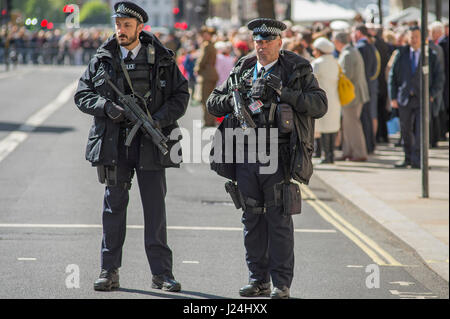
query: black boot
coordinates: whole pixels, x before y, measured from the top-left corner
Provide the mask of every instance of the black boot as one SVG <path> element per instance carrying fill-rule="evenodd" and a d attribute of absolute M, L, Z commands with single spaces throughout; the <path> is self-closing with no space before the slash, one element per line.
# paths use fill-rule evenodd
<path fill-rule="evenodd" d="M 103 269 L 100 274 L 99 278 L 94 282 L 94 290 L 99 291 L 110 291 L 111 289 L 118 288 L 120 287 L 119 280 L 119 273 L 118 269 L 108 270 L 110 271 L 106 270 Z"/>
<path fill-rule="evenodd" d="M 289 299 L 290 295 L 289 288 L 287 287 L 282 287 L 280 288 L 276 287 L 275 286 L 270 294 L 270 298 L 273 299 Z"/>
<path fill-rule="evenodd" d="M 333 134 L 331 133 L 322 133 L 321 138 L 321 145 L 325 155 L 323 159 L 320 162 L 320 164 L 330 164 L 334 163 L 334 159 L 333 152 L 334 146 L 331 144 L 334 143 L 334 139 L 332 138 Z"/>
<path fill-rule="evenodd" d="M 239 291 L 240 296 L 247 297 L 268 296 L 269 296 L 270 292 L 270 283 L 250 282 L 249 284 L 241 288 Z"/>
<path fill-rule="evenodd" d="M 154 275 L 152 278 L 152 288 L 159 289 L 170 292 L 179 292 L 181 289 L 181 284 L 172 277 L 174 276 L 160 275 Z"/>
<path fill-rule="evenodd" d="M 322 152 L 321 145 L 321 140 L 320 138 L 316 138 L 315 140 L 314 138 L 314 152 L 313 157 L 316 158 L 320 158 L 321 156 L 321 150 Z"/>

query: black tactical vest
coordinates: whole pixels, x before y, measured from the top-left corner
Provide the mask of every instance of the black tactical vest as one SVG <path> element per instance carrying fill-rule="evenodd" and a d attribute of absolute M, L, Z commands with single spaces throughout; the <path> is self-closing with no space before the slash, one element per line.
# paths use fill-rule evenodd
<path fill-rule="evenodd" d="M 147 55 L 147 49 L 143 44 L 135 59 L 129 62 L 125 61 L 125 65 L 127 70 L 135 93 L 145 98 L 148 104 L 149 99 L 148 99 L 151 89 L 150 83 L 152 71 L 151 66 L 148 62 Z M 119 78 L 124 87 L 125 94 L 131 94 L 132 92 L 129 86 L 125 75 L 121 67 L 119 69 Z"/>

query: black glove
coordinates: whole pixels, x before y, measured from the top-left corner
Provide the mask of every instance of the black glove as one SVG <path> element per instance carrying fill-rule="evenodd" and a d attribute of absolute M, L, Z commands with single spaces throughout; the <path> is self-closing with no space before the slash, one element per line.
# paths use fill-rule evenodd
<path fill-rule="evenodd" d="M 271 73 L 270 72 L 266 78 L 266 85 L 271 88 L 276 92 L 278 96 L 281 96 L 282 86 L 282 82 L 280 78 L 275 75 Z"/>
<path fill-rule="evenodd" d="M 104 107 L 106 115 L 115 123 L 117 123 L 121 122 L 125 120 L 125 110 L 120 106 L 114 103 L 114 102 L 110 101 L 106 102 Z"/>

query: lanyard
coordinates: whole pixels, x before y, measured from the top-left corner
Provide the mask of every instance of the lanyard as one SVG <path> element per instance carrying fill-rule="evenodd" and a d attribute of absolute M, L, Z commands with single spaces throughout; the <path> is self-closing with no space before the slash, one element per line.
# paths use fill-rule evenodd
<path fill-rule="evenodd" d="M 253 76 L 253 82 L 256 81 L 256 80 L 258 77 L 257 64 L 256 64 L 254 69 Z M 269 70 L 266 71 L 263 75 L 264 78 L 268 76 L 267 75 L 273 71 L 274 67 L 273 65 Z"/>

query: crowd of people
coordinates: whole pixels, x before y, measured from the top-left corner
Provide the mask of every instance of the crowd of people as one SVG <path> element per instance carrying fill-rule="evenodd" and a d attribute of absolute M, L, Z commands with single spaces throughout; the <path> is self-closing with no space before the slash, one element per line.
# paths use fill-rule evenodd
<path fill-rule="evenodd" d="M 321 87 L 326 91 L 329 102 L 327 114 L 316 122 L 315 157 L 322 157 L 322 163 L 334 163 L 334 147 L 342 148 L 343 154 L 341 160 L 364 161 L 373 153 L 378 143 L 389 142 L 388 125 L 393 118 L 399 118 L 402 125 L 400 142 L 405 148 L 405 161 L 398 166 L 417 166 L 418 139 L 420 116 L 419 112 L 404 112 L 410 100 L 419 105 L 419 77 L 417 71 L 420 58 L 416 56 L 413 64 L 402 61 L 398 55 L 406 47 L 421 48 L 417 38 L 420 34 L 419 21 L 384 27 L 355 19 L 354 24 L 341 23 L 337 29 L 333 24 L 316 23 L 310 26 L 302 26 L 286 22 L 288 27 L 283 33 L 283 49 L 295 52 L 309 61 Z M 206 100 L 213 89 L 224 81 L 237 61 L 254 50 L 251 34 L 245 26 L 229 30 L 223 30 L 205 26 L 198 30 L 171 31 L 167 33 L 154 32 L 165 46 L 175 52 L 178 66 L 189 82 L 191 98 L 198 101 L 204 106 L 204 126 L 216 126 L 218 120 L 206 112 Z M 0 31 L 0 63 L 5 63 L 5 43 L 9 44 L 9 58 L 11 63 L 30 64 L 85 65 L 103 42 L 112 34 L 112 29 L 104 28 L 75 29 L 64 32 L 58 29 L 47 31 L 42 30 L 31 32 L 24 27 L 10 26 L 7 39 L 4 25 Z M 448 23 L 434 22 L 428 26 L 430 54 L 430 147 L 437 147 L 438 141 L 447 139 L 449 129 L 448 82 Z M 355 99 L 348 105 L 341 105 L 339 100 L 338 83 L 341 71 L 353 82 L 355 89 Z M 416 72 L 418 77 L 408 92 L 400 92 L 404 77 L 413 77 Z M 404 98 L 392 94 L 406 95 Z"/>
<path fill-rule="evenodd" d="M 321 157 L 321 163 L 332 163 L 336 160 L 367 161 L 369 155 L 374 153 L 377 144 L 389 142 L 389 126 L 398 118 L 400 138 L 397 144 L 404 146 L 405 160 L 396 164 L 397 167 L 420 168 L 420 65 L 421 32 L 418 21 L 385 27 L 356 20 L 353 25 L 342 23 L 339 28 L 320 23 L 307 27 L 287 23 L 288 27 L 283 33 L 283 49 L 295 52 L 311 62 L 312 68 L 321 88 L 326 91 L 328 99 L 328 112 L 324 117 L 316 121 L 315 157 Z M 223 32 L 204 27 L 201 32 L 200 40 L 188 34 L 183 34 L 176 51 L 179 67 L 189 80 L 193 96 L 204 105 L 207 98 L 215 86 L 220 85 L 226 79 L 234 65 L 240 58 L 253 50 L 253 42 L 247 28 L 242 28 Z M 428 25 L 429 63 L 430 148 L 438 147 L 438 141 L 448 140 L 449 124 L 448 85 L 448 25 L 437 21 Z M 341 71 L 353 83 L 355 90 L 355 98 L 349 104 L 341 105 L 338 88 Z M 204 115 L 205 126 L 214 126 L 214 120 L 205 110 Z M 335 160 L 334 155 L 335 146 L 343 150 L 343 156 Z M 409 51 L 414 52 L 414 57 L 409 55 Z M 404 57 L 407 49 L 406 62 Z"/>
<path fill-rule="evenodd" d="M 84 65 L 88 63 L 91 57 L 96 51 L 99 46 L 111 35 L 111 29 L 87 28 L 75 29 L 71 31 L 64 32 L 59 29 L 31 31 L 24 27 L 19 27 L 15 25 L 9 27 L 8 33 L 4 25 L 0 30 L 0 63 L 4 63 L 8 57 L 10 64 L 29 64 L 38 65 L 42 64 L 51 65 Z M 8 48 L 8 56 L 6 56 L 6 45 Z"/>

